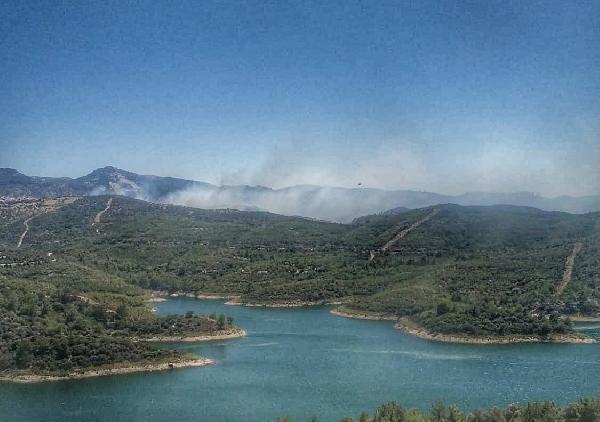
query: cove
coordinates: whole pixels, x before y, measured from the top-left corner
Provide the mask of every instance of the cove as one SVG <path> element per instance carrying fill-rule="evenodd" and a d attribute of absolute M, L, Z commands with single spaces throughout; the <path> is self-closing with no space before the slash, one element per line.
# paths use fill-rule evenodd
<path fill-rule="evenodd" d="M 260 308 L 223 305 L 222 301 L 175 298 L 156 305 L 160 314 L 180 314 L 190 310 L 200 314 L 223 313 L 233 317 L 235 324 L 247 330 L 247 337 L 206 343 L 170 345 L 217 360 L 216 366 L 27 385 L 0 383 L 0 421 L 208 421 L 274 421 L 279 416 L 288 415 L 298 422 L 315 415 L 322 421 L 335 421 L 344 416 L 355 416 L 362 411 L 371 411 L 382 402 L 394 400 L 408 407 L 427 409 L 437 400 L 456 404 L 465 410 L 537 400 L 552 400 L 562 403 L 600 394 L 600 345 L 558 344 L 466 345 L 430 342 L 401 333 L 388 321 L 353 320 L 334 316 L 329 313 L 330 307 L 286 308 Z M 579 327 L 587 333 L 600 337 L 600 326 L 585 322 Z"/>

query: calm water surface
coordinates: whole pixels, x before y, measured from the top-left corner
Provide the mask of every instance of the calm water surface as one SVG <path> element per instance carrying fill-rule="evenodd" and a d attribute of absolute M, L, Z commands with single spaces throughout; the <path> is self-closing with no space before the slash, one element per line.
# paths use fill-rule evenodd
<path fill-rule="evenodd" d="M 0 384 L 0 421 L 67 421 L 271 421 L 282 415 L 290 415 L 298 422 L 317 414 L 323 421 L 333 421 L 345 416 L 354 416 L 364 410 L 370 411 L 384 401 L 395 400 L 407 406 L 428 409 L 436 399 L 457 404 L 466 409 L 534 400 L 554 400 L 561 403 L 600 393 L 600 345 L 495 345 L 481 346 L 434 343 L 405 335 L 394 329 L 390 322 L 352 320 L 331 316 L 327 308 L 279 309 L 248 308 L 225 305 L 218 301 L 177 298 L 158 305 L 161 314 L 183 313 L 189 310 L 205 314 L 216 312 L 233 316 L 236 324 L 246 329 L 249 334 L 244 338 L 206 343 L 173 345 L 179 348 L 215 359 L 218 364 L 207 367 L 30 385 Z M 600 325 L 581 324 L 580 329 L 600 337 Z"/>

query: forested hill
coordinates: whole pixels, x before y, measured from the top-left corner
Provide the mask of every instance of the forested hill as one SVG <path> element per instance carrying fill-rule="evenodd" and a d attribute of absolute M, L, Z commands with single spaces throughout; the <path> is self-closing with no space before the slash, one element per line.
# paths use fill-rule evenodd
<path fill-rule="evenodd" d="M 5 205 L 1 212 L 3 223 L 0 229 L 0 273 L 4 280 L 38 280 L 100 299 L 108 294 L 121 295 L 129 289 L 145 289 L 242 295 L 240 302 L 297 304 L 344 301 L 344 311 L 370 312 L 403 318 L 436 332 L 484 336 L 529 335 L 542 336 L 572 332 L 571 322 L 563 316 L 577 314 L 595 315 L 600 312 L 599 248 L 600 220 L 598 213 L 578 215 L 511 206 L 470 207 L 444 205 L 362 218 L 354 224 L 337 224 L 265 213 L 228 210 L 205 210 L 149 203 L 120 196 L 81 197 L 72 203 L 49 208 L 38 202 Z"/>

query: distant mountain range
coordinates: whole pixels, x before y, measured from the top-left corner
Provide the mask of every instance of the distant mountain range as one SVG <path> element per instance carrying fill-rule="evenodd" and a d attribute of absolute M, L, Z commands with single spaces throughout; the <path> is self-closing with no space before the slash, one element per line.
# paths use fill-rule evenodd
<path fill-rule="evenodd" d="M 581 213 L 600 211 L 600 195 L 580 197 L 564 196 L 548 198 L 529 192 L 501 193 L 493 192 L 471 192 L 455 196 L 427 192 L 406 190 L 386 190 L 366 188 L 346 188 L 305 185 L 276 189 L 260 186 L 217 186 L 204 182 L 167 177 L 141 175 L 112 167 L 103 167 L 80 178 L 27 176 L 11 168 L 0 168 L 0 200 L 4 201 L 65 196 L 89 196 L 107 194 L 121 195 L 158 203 L 169 203 L 207 209 L 224 208 L 233 208 L 241 210 L 262 210 L 285 215 L 294 215 L 330 221 L 349 222 L 358 217 L 377 213 L 400 211 L 404 208 L 419 208 L 437 204 L 452 203 L 460 205 L 493 205 L 500 204 L 528 206 L 550 211 L 562 211 L 572 213 Z"/>

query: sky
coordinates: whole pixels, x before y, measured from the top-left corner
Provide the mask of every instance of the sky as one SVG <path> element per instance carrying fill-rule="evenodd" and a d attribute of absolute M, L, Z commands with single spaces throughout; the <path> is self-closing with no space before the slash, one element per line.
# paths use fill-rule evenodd
<path fill-rule="evenodd" d="M 246 184 L 279 187 L 301 184 L 423 190 L 454 194 L 470 191 L 532 191 L 546 196 L 600 194 L 600 1 L 427 1 L 69 1 L 4 1 L 0 3 L 0 167 L 12 167 L 28 175 L 78 177 L 107 164 L 139 173 L 188 178 L 219 184 Z"/>

